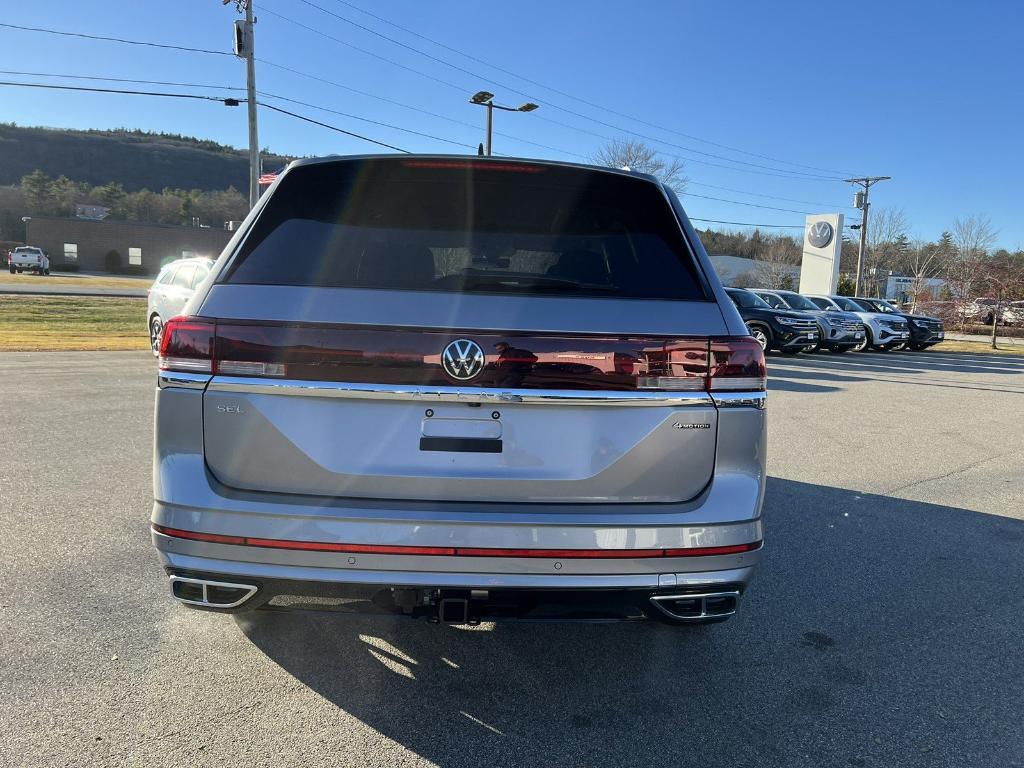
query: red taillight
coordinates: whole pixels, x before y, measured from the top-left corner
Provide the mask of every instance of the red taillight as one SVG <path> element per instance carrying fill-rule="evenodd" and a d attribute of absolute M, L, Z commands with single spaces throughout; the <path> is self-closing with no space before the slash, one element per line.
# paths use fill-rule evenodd
<path fill-rule="evenodd" d="M 179 316 L 168 321 L 164 327 L 159 356 L 159 366 L 160 370 L 205 373 L 214 373 L 214 347 L 216 332 L 216 322 L 200 318 Z"/>
<path fill-rule="evenodd" d="M 708 391 L 761 391 L 766 389 L 767 373 L 764 352 L 756 340 L 750 337 L 712 340 L 710 344 L 710 358 L 708 384 Z"/>
<path fill-rule="evenodd" d="M 161 370 L 249 377 L 286 377 L 298 380 L 337 381 L 359 384 L 421 385 L 613 391 L 761 391 L 765 389 L 764 352 L 753 338 L 605 338 L 562 336 L 510 336 L 493 332 L 473 333 L 470 337 L 484 349 L 486 364 L 470 384 L 454 380 L 443 371 L 441 350 L 460 333 L 387 329 L 357 329 L 334 326 L 263 323 L 178 316 L 166 323 L 160 353 Z"/>

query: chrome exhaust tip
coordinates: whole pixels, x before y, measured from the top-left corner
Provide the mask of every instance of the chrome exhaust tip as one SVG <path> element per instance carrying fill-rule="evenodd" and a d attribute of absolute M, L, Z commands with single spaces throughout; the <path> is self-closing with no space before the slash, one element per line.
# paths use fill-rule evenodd
<path fill-rule="evenodd" d="M 737 590 L 727 590 L 714 592 L 682 594 L 652 595 L 649 600 L 657 609 L 670 618 L 677 621 L 696 621 L 714 618 L 724 618 L 736 614 L 741 593 Z"/>
<path fill-rule="evenodd" d="M 181 603 L 210 608 L 229 609 L 239 607 L 258 592 L 258 587 L 253 585 L 216 581 L 173 575 L 169 579 L 172 596 Z"/>

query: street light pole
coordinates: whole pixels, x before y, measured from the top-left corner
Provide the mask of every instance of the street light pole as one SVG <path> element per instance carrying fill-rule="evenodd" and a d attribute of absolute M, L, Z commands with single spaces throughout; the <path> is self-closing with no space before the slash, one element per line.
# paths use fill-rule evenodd
<path fill-rule="evenodd" d="M 486 91 L 479 91 L 470 98 L 470 103 L 487 107 L 486 137 L 485 152 L 486 156 L 491 156 L 492 152 L 493 118 L 493 110 L 496 109 L 513 112 L 530 112 L 539 108 L 539 105 L 531 102 L 524 103 L 518 107 L 510 107 L 493 103 L 494 95 Z"/>
<path fill-rule="evenodd" d="M 846 179 L 846 182 L 863 187 L 863 192 L 858 192 L 855 197 L 855 204 L 862 212 L 862 220 L 860 228 L 860 235 L 854 293 L 857 296 L 861 295 L 861 288 L 863 276 L 863 264 L 867 238 L 868 219 L 870 203 L 868 198 L 870 187 L 877 182 L 892 179 L 887 176 L 877 176 Z"/>
<path fill-rule="evenodd" d="M 485 151 L 487 157 L 492 155 L 492 143 L 493 121 L 493 112 L 494 106 L 492 101 L 488 99 L 487 106 L 487 116 L 486 139 Z"/>

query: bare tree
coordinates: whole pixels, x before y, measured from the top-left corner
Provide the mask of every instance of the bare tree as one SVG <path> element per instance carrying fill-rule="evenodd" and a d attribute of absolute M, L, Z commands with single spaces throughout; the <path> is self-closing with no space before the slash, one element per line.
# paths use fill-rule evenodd
<path fill-rule="evenodd" d="M 980 272 L 979 280 L 996 301 L 992 310 L 991 347 L 997 350 L 997 327 L 1004 303 L 1024 293 L 1024 253 L 1012 254 L 1003 249 L 984 259 Z"/>
<path fill-rule="evenodd" d="M 595 164 L 620 169 L 625 168 L 654 176 L 679 193 L 684 192 L 688 180 L 684 173 L 685 169 L 684 163 L 678 158 L 663 156 L 644 142 L 623 138 L 612 140 L 593 154 L 590 159 Z"/>
<path fill-rule="evenodd" d="M 953 243 L 957 250 L 957 254 L 960 258 L 984 256 L 995 242 L 998 232 L 993 229 L 990 219 L 982 214 L 976 214 L 955 220 L 952 235 Z"/>
<path fill-rule="evenodd" d="M 946 279 L 955 300 L 962 330 L 966 324 L 966 314 L 963 310 L 964 305 L 983 283 L 980 279 L 985 267 L 988 250 L 994 244 L 997 234 L 986 215 L 976 214 L 955 220 L 951 240 L 956 252 L 949 264 Z"/>
<path fill-rule="evenodd" d="M 896 264 L 906 247 L 908 224 L 904 208 L 883 208 L 872 209 L 869 223 L 864 268 L 873 289 L 877 293 L 886 272 L 898 268 Z"/>
<path fill-rule="evenodd" d="M 912 278 L 908 292 L 911 298 L 911 313 L 916 312 L 919 297 L 929 293 L 927 280 L 941 275 L 947 270 L 952 254 L 950 249 L 946 245 L 944 240 L 937 243 L 915 242 L 902 257 L 900 267 L 905 274 Z"/>
<path fill-rule="evenodd" d="M 772 239 L 767 244 L 758 260 L 754 273 L 760 287 L 768 289 L 792 289 L 794 269 L 800 262 L 800 254 L 791 247 L 789 243 L 779 239 Z"/>

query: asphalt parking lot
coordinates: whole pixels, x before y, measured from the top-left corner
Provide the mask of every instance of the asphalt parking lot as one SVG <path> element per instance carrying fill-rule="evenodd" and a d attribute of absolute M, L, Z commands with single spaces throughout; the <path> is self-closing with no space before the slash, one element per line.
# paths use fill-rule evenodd
<path fill-rule="evenodd" d="M 690 630 L 651 625 L 502 625 L 461 629 L 394 620 L 275 614 L 245 619 L 189 611 L 172 603 L 148 537 L 154 361 L 145 353 L 0 353 L 0 639 L 0 764 L 7 766 L 93 765 L 172 766 L 401 766 L 1001 766 L 1024 766 L 1024 357 L 931 352 L 771 357 L 767 559 L 738 616 L 725 624 Z"/>

